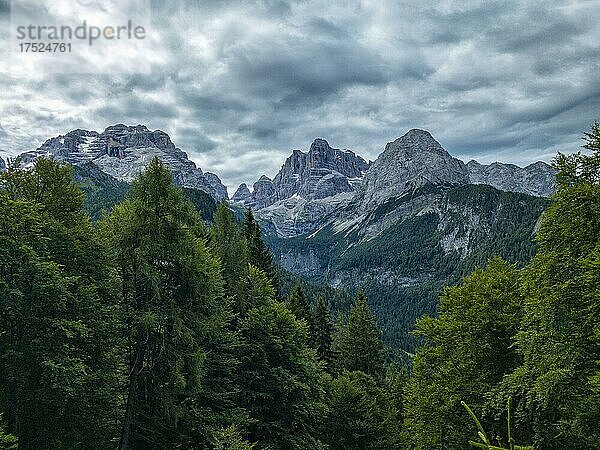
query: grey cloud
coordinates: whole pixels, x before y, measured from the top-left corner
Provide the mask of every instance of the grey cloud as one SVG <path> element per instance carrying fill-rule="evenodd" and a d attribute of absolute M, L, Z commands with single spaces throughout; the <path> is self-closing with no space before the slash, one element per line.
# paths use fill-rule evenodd
<path fill-rule="evenodd" d="M 387 143 L 414 127 L 428 128 L 448 150 L 466 159 L 479 158 L 485 163 L 497 158 L 506 162 L 527 163 L 542 158 L 547 160 L 558 150 L 578 150 L 581 135 L 597 117 L 600 103 L 597 69 L 600 64 L 600 25 L 593 19 L 600 14 L 598 2 L 525 0 L 464 1 L 428 3 L 418 1 L 336 2 L 324 0 L 285 1 L 279 0 L 175 0 L 171 2 L 152 0 L 154 53 L 147 55 L 152 70 L 134 74 L 44 75 L 43 67 L 34 67 L 25 78 L 10 77 L 6 63 L 0 62 L 0 86 L 6 94 L 0 100 L 0 113 L 6 141 L 19 150 L 79 126 L 98 130 L 113 123 L 144 123 L 172 134 L 175 144 L 187 152 L 202 168 L 216 173 L 234 188 L 242 181 L 250 185 L 263 173 L 272 177 L 293 147 L 306 150 L 316 135 L 328 139 L 333 146 L 350 148 L 368 159 L 374 159 Z M 6 13 L 7 0 L 0 0 L 0 17 Z M 113 55 L 116 65 L 125 56 Z"/>
<path fill-rule="evenodd" d="M 175 144 L 191 152 L 202 153 L 208 153 L 214 150 L 218 144 L 207 136 L 201 130 L 191 127 L 185 126 L 180 128 L 176 128 L 174 131 L 174 135 L 176 136 L 176 140 Z"/>

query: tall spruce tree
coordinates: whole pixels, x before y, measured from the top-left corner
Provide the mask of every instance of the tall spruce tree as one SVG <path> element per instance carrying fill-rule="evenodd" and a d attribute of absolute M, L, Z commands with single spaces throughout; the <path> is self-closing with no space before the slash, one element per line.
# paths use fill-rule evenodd
<path fill-rule="evenodd" d="M 305 321 L 300 321 L 280 302 L 275 299 L 275 293 L 266 275 L 261 270 L 251 267 L 248 280 L 249 286 L 245 303 L 252 306 L 241 321 L 240 332 L 242 341 L 240 375 L 241 383 L 240 402 L 249 412 L 248 439 L 256 444 L 258 449 L 321 449 L 323 445 L 319 438 L 319 421 L 324 411 L 324 395 L 319 368 L 313 351 L 308 344 L 308 329 Z"/>
<path fill-rule="evenodd" d="M 307 324 L 310 324 L 311 320 L 311 312 L 310 305 L 303 288 L 300 283 L 296 283 L 289 294 L 287 299 L 286 304 L 289 310 L 294 314 L 297 319 L 306 321 Z"/>
<path fill-rule="evenodd" d="M 251 264 L 264 272 L 271 281 L 276 292 L 277 292 L 277 281 L 276 270 L 271 251 L 268 249 L 263 240 L 260 227 L 255 220 L 251 209 L 248 208 L 245 213 L 243 225 L 243 232 L 246 239 L 248 251 L 248 259 Z"/>
<path fill-rule="evenodd" d="M 337 378 L 332 381 L 330 390 L 329 409 L 325 427 L 325 438 L 330 450 L 367 450 L 392 449 L 392 441 L 389 435 L 386 420 L 387 398 L 383 390 L 374 377 L 360 371 L 350 372 L 346 371 Z"/>
<path fill-rule="evenodd" d="M 122 281 L 123 309 L 126 315 L 125 330 L 129 340 L 127 368 L 127 403 L 122 421 L 121 448 L 168 448 L 202 446 L 201 442 L 194 441 L 207 432 L 196 428 L 205 419 L 199 415 L 209 413 L 207 405 L 198 405 L 198 400 L 204 394 L 203 385 L 206 381 L 207 367 L 214 366 L 219 355 L 209 350 L 215 340 L 219 340 L 227 324 L 226 312 L 220 299 L 224 293 L 218 260 L 209 253 L 205 240 L 202 220 L 191 204 L 185 200 L 180 189 L 174 186 L 171 173 L 156 157 L 134 182 L 131 198 L 116 207 L 106 222 L 105 227 L 114 247 Z"/>
<path fill-rule="evenodd" d="M 213 219 L 213 223 L 210 232 L 210 248 L 212 252 L 221 261 L 222 274 L 225 285 L 225 292 L 227 296 L 234 300 L 234 306 L 238 312 L 241 307 L 241 294 L 244 288 L 244 280 L 247 275 L 248 269 L 248 245 L 241 229 L 240 225 L 236 220 L 233 213 L 225 201 L 218 203 Z"/>
<path fill-rule="evenodd" d="M 333 324 L 330 315 L 329 307 L 325 295 L 319 294 L 313 312 L 310 324 L 311 343 L 316 352 L 318 360 L 322 362 L 327 370 L 330 371 L 333 369 Z"/>
<path fill-rule="evenodd" d="M 376 325 L 376 320 L 367 303 L 367 299 L 363 291 L 359 290 L 355 302 L 350 310 L 347 323 L 337 328 L 334 340 L 334 348 L 337 354 L 337 368 L 352 371 L 361 371 L 374 376 L 379 376 L 383 375 L 384 355 L 384 347 L 379 330 Z"/>

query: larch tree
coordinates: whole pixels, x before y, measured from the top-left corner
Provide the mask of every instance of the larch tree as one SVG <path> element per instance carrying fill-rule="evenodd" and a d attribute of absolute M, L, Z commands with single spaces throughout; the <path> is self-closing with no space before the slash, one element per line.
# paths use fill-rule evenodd
<path fill-rule="evenodd" d="M 197 429 L 203 418 L 200 414 L 206 414 L 211 410 L 205 405 L 198 405 L 198 399 L 203 397 L 208 368 L 221 356 L 210 348 L 221 338 L 228 324 L 226 303 L 219 301 L 223 295 L 223 284 L 218 260 L 210 254 L 204 237 L 206 233 L 200 216 L 183 196 L 180 188 L 174 186 L 171 173 L 156 157 L 134 182 L 130 198 L 115 208 L 103 226 L 111 240 L 121 277 L 125 331 L 128 341 L 126 408 L 123 415 L 120 448 L 161 448 L 200 445 L 194 440 L 207 431 Z"/>
<path fill-rule="evenodd" d="M 598 318 L 600 314 L 600 125 L 596 123 L 585 137 L 585 146 L 591 154 L 558 155 L 555 162 L 559 190 L 545 214 L 537 236 L 538 252 L 526 269 L 523 278 L 523 293 L 525 297 L 525 311 L 520 331 L 517 336 L 517 345 L 524 358 L 523 364 L 504 382 L 504 388 L 515 398 L 516 422 L 531 434 L 530 440 L 537 448 L 552 449 L 599 448 L 600 436 L 598 425 L 600 420 L 599 379 L 600 344 Z"/>

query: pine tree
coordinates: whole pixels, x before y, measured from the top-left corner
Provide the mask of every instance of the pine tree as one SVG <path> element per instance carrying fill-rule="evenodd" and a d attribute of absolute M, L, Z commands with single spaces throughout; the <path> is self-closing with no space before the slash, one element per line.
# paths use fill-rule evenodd
<path fill-rule="evenodd" d="M 333 341 L 333 326 L 327 301 L 324 295 L 320 294 L 317 299 L 312 316 L 311 325 L 311 342 L 313 347 L 316 351 L 317 358 L 324 364 L 327 370 L 331 371 L 333 368 L 333 351 L 332 347 Z"/>
<path fill-rule="evenodd" d="M 169 448 L 202 445 L 195 440 L 210 433 L 197 427 L 208 422 L 205 414 L 214 414 L 210 405 L 202 404 L 201 399 L 207 397 L 205 383 L 209 382 L 208 375 L 219 363 L 220 354 L 212 350 L 223 336 L 228 323 L 226 305 L 219 301 L 224 293 L 218 260 L 212 257 L 203 238 L 206 234 L 200 217 L 173 182 L 172 175 L 156 157 L 134 182 L 132 194 L 128 200 L 115 208 L 105 223 L 106 233 L 111 237 L 122 278 L 123 308 L 127 317 L 125 328 L 129 341 L 127 368 L 127 404 L 122 422 L 121 448 Z"/>
<path fill-rule="evenodd" d="M 317 449 L 324 448 L 318 437 L 319 420 L 324 412 L 323 390 L 320 373 L 313 350 L 308 346 L 308 331 L 306 323 L 298 320 L 283 304 L 275 299 L 275 293 L 265 273 L 252 267 L 248 281 L 252 286 L 247 289 L 246 304 L 252 305 L 239 326 L 242 339 L 240 377 L 242 388 L 240 395 L 241 404 L 247 409 L 250 417 L 248 439 L 257 444 L 257 449 Z"/>
<path fill-rule="evenodd" d="M 18 439 L 13 435 L 5 432 L 5 427 L 2 421 L 2 417 L 0 414 L 0 449 L 5 450 L 12 450 L 18 448 Z"/>
<path fill-rule="evenodd" d="M 370 375 L 379 376 L 383 375 L 384 353 L 384 347 L 379 330 L 376 325 L 376 320 L 369 308 L 365 294 L 360 290 L 353 305 L 350 310 L 347 323 L 337 330 L 334 341 L 334 348 L 338 355 L 337 367 L 350 371 L 362 371 Z"/>
<path fill-rule="evenodd" d="M 332 450 L 357 450 L 370 449 L 374 450 L 391 448 L 386 421 L 386 415 L 387 399 L 384 392 L 373 377 L 361 371 L 345 372 L 332 381 L 329 405 L 329 413 L 326 420 L 325 435 L 327 443 Z"/>
<path fill-rule="evenodd" d="M 304 320 L 309 325 L 311 321 L 311 312 L 309 303 L 305 293 L 300 283 L 296 283 L 296 285 L 292 289 L 287 299 L 286 304 L 288 308 L 295 316 L 299 320 Z"/>

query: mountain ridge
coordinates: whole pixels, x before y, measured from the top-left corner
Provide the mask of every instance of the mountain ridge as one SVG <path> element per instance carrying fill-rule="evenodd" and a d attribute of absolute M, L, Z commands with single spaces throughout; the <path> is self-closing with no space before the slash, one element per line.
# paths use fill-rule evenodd
<path fill-rule="evenodd" d="M 205 173 L 190 160 L 185 152 L 174 145 L 168 134 L 160 130 L 151 131 L 144 125 L 129 126 L 124 124 L 116 124 L 108 127 L 101 133 L 94 131 L 79 129 L 48 139 L 37 149 L 23 153 L 19 156 L 25 165 L 31 164 L 37 157 L 50 157 L 76 165 L 92 162 L 104 172 L 121 181 L 131 182 L 145 167 L 154 156 L 159 157 L 172 171 L 175 182 L 182 187 L 201 189 L 211 195 L 217 200 L 228 199 L 227 190 L 217 175 L 209 172 Z"/>
<path fill-rule="evenodd" d="M 240 185 L 231 198 L 232 204 L 255 209 L 259 218 L 272 221 L 275 229 L 283 236 L 292 237 L 315 230 L 326 217 L 337 212 L 341 214 L 352 203 L 356 212 L 365 213 L 391 198 L 417 189 L 427 184 L 454 186 L 469 184 L 486 184 L 501 190 L 545 197 L 551 195 L 555 188 L 553 168 L 541 161 L 524 167 L 496 162 L 485 166 L 473 160 L 466 163 L 450 155 L 427 130 L 411 129 L 399 138 L 387 143 L 382 153 L 373 161 L 368 162 L 352 150 L 334 148 L 323 138 L 315 138 L 306 152 L 296 149 L 285 160 L 277 174 L 272 179 L 263 174 L 250 188 L 245 184 Z M 144 125 L 115 124 L 108 127 L 102 132 L 79 129 L 46 140 L 37 149 L 22 153 L 19 158 L 27 165 L 40 156 L 51 157 L 77 165 L 92 161 L 99 169 L 121 181 L 130 182 L 154 156 L 159 157 L 172 171 L 176 183 L 182 186 L 204 190 L 217 200 L 230 199 L 226 188 L 215 173 L 202 171 L 185 153 L 172 142 L 168 134 L 160 130 L 151 131 Z M 0 160 L 0 171 L 5 164 Z"/>
<path fill-rule="evenodd" d="M 485 184 L 507 192 L 516 192 L 542 197 L 549 197 L 555 190 L 554 171 L 551 166 L 541 161 L 524 167 L 497 162 L 489 165 L 483 165 L 473 161 L 466 163 L 450 155 L 436 139 L 426 130 L 412 129 L 402 136 L 388 143 L 375 161 L 367 163 L 363 158 L 348 150 L 333 149 L 322 137 L 315 139 L 307 153 L 294 149 L 272 181 L 264 175 L 254 184 L 252 193 L 245 184 L 241 185 L 233 199 L 236 204 L 253 209 L 263 222 L 270 222 L 274 230 L 281 236 L 289 238 L 309 233 L 335 219 L 339 228 L 344 220 L 350 220 L 347 225 L 364 220 L 370 212 L 389 200 L 415 191 L 428 184 L 449 187 L 473 184 Z M 305 167 L 315 149 L 338 158 L 322 158 L 328 164 Z"/>

